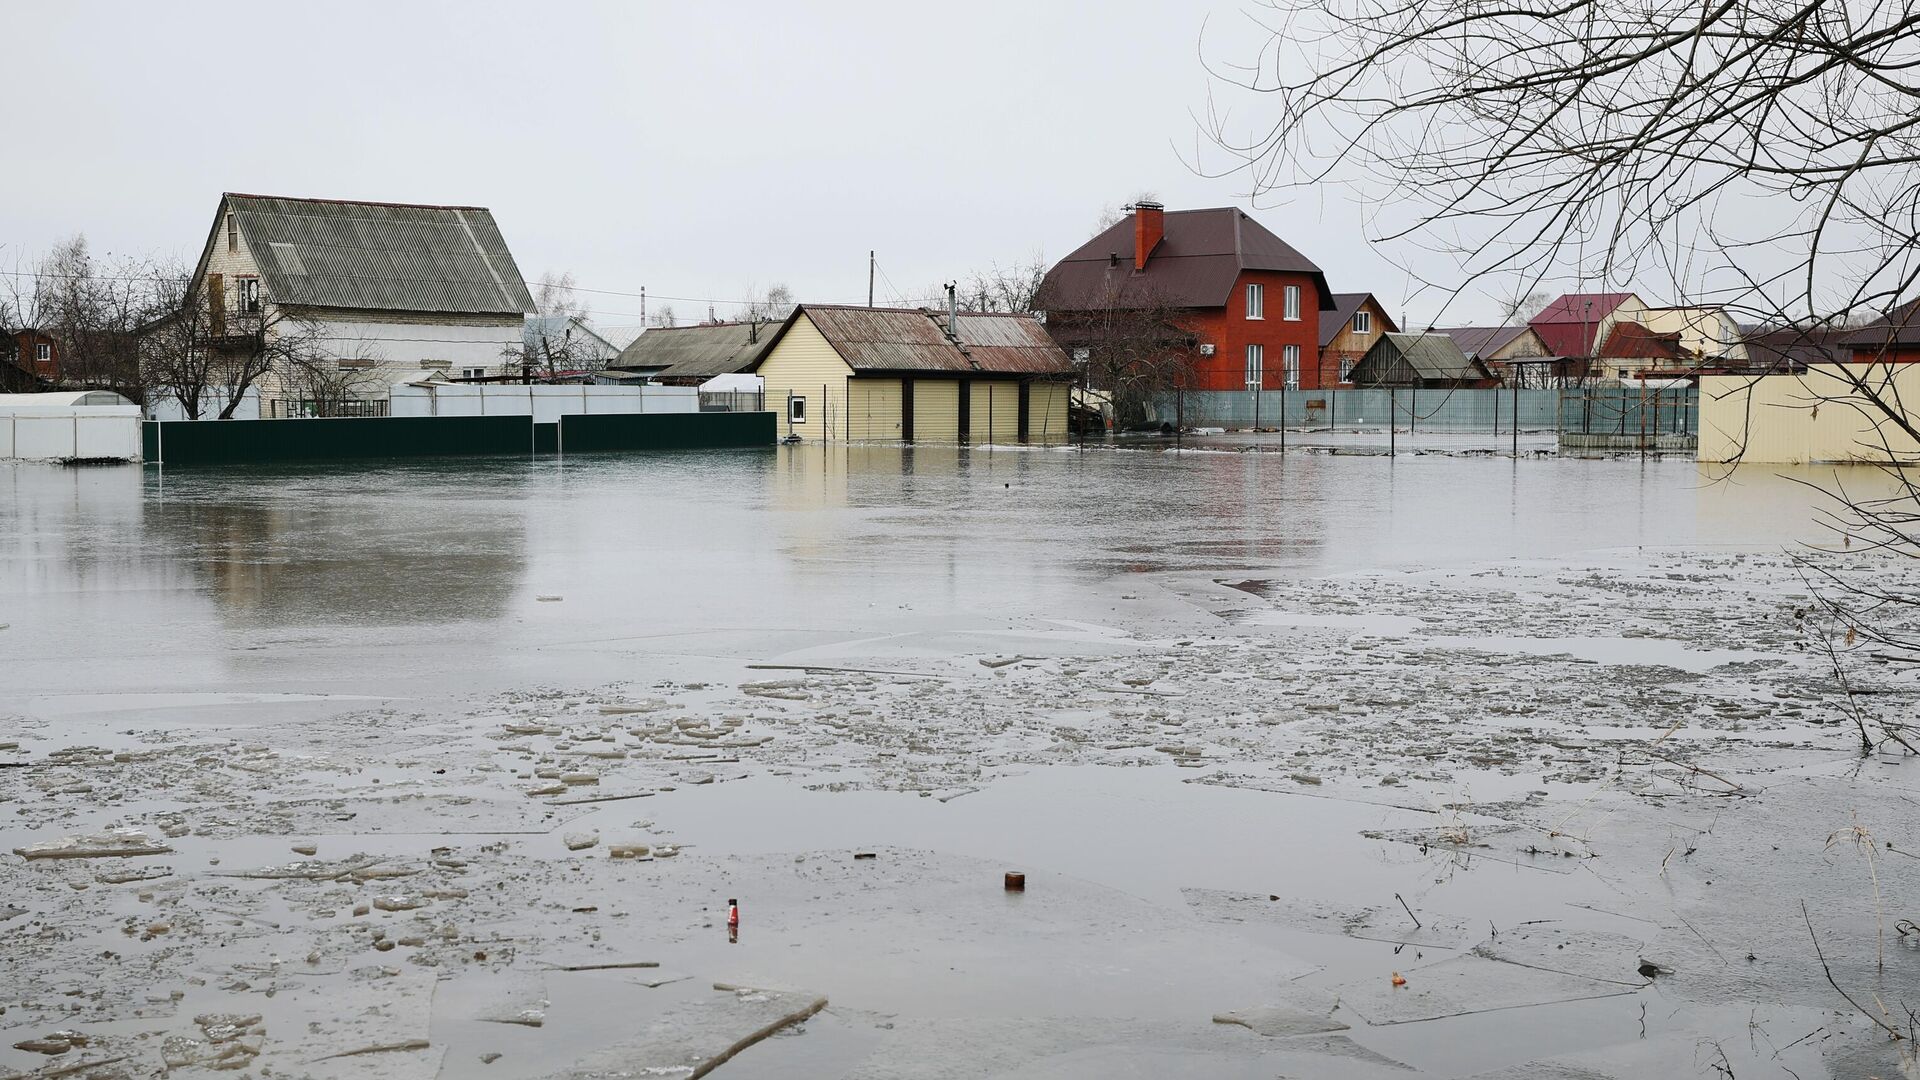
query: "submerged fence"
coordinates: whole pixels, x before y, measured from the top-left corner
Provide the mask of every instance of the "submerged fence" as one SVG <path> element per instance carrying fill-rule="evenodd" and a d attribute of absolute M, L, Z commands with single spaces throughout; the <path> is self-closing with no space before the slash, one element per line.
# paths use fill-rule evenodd
<path fill-rule="evenodd" d="M 555 423 L 538 423 L 528 415 L 177 421 L 146 421 L 142 427 L 145 460 L 170 464 L 236 464 L 357 459 L 399 459 L 450 456 L 494 456 L 646 450 L 773 447 L 777 436 L 773 413 L 689 413 L 564 415 Z"/>
<path fill-rule="evenodd" d="M 1187 427 L 1345 429 L 1381 429 L 1488 432 L 1524 431 L 1630 435 L 1691 435 L 1698 431 L 1698 391 L 1688 386 L 1652 387 L 1608 386 L 1559 389 L 1386 389 L 1199 391 L 1161 395 L 1154 404 L 1150 421 Z"/>

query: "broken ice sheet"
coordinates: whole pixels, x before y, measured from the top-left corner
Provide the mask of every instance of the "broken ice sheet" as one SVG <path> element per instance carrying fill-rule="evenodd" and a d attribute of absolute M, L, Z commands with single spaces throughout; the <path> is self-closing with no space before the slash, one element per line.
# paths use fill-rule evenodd
<path fill-rule="evenodd" d="M 482 997 L 474 1015 L 482 1021 L 536 1027 L 543 1026 L 550 1003 L 545 977 L 538 972 L 511 970 L 485 976 L 483 980 Z"/>
<path fill-rule="evenodd" d="M 1363 939 L 1445 948 L 1463 948 L 1472 942 L 1475 933 L 1465 918 L 1422 910 L 1418 927 L 1400 906 L 1351 907 L 1305 898 L 1194 888 L 1180 890 L 1191 908 L 1207 918 L 1238 922 L 1266 922 L 1309 933 L 1336 934 Z"/>
<path fill-rule="evenodd" d="M 171 853 L 173 849 L 142 831 L 128 828 L 119 828 L 91 834 L 70 835 L 15 848 L 13 853 L 29 860 L 146 856 Z"/>
<path fill-rule="evenodd" d="M 643 1034 L 594 1052 L 550 1076 L 570 1080 L 618 1076 L 654 1076 L 696 1078 L 706 1075 L 742 1050 L 777 1031 L 805 1020 L 826 1006 L 827 998 L 808 992 L 740 988 L 728 990 L 717 989 L 674 1006 L 656 1019 Z"/>
<path fill-rule="evenodd" d="M 1405 969 L 1406 986 L 1392 986 L 1389 972 L 1383 971 L 1376 977 L 1358 979 L 1333 988 L 1343 1004 L 1375 1026 L 1427 1020 L 1550 1003 L 1588 999 L 1635 992 L 1628 986 L 1470 956 L 1457 956 L 1425 966 Z"/>

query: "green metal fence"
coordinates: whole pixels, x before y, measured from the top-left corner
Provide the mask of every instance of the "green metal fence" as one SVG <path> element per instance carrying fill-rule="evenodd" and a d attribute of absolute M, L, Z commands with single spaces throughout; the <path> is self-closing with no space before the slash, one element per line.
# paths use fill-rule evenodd
<path fill-rule="evenodd" d="M 559 423 L 558 450 L 566 454 L 617 451 L 672 449 L 704 449 L 773 446 L 777 437 L 776 416 L 770 412 L 704 412 L 698 413 L 626 414 L 579 414 L 562 416 Z"/>
<path fill-rule="evenodd" d="M 775 417 L 770 413 L 691 413 L 683 414 L 603 414 L 562 416 L 560 423 L 535 424 L 531 416 L 337 418 L 199 421 L 146 421 L 143 426 L 143 450 L 146 461 L 175 465 L 268 463 L 294 461 L 413 458 L 447 456 L 526 456 L 541 453 L 751 447 L 772 447 L 776 441 Z"/>

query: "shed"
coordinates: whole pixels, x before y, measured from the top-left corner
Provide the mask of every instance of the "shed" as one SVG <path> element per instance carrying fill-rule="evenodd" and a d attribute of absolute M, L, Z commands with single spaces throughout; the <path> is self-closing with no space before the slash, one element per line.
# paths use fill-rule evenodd
<path fill-rule="evenodd" d="M 63 462 L 86 461 L 139 461 L 141 457 L 141 409 L 119 393 L 95 390 L 12 394 L 0 395 L 0 460 Z"/>
<path fill-rule="evenodd" d="M 1352 370 L 1352 382 L 1360 388 L 1476 388 L 1498 385 L 1483 362 L 1466 356 L 1452 338 L 1440 333 L 1384 333 Z"/>
<path fill-rule="evenodd" d="M 978 443 L 1046 443 L 1066 441 L 1069 390 L 1078 370 L 1034 317 L 1014 314 L 962 313 L 952 317 L 926 309 L 899 309 L 803 304 L 781 325 L 753 370 L 764 378 L 767 403 L 780 411 L 783 433 L 808 441 L 912 441 Z"/>

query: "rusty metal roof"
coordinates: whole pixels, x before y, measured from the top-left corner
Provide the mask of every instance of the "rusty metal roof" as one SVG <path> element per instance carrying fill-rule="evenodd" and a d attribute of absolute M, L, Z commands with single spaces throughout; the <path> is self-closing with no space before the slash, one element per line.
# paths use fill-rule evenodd
<path fill-rule="evenodd" d="M 805 315 L 839 355 L 854 371 L 874 373 L 980 374 L 1059 376 L 1074 374 L 1072 362 L 1052 340 L 1039 321 L 1029 315 L 963 312 L 959 315 L 957 340 L 946 335 L 946 314 L 923 308 L 906 309 L 829 305 L 801 305 L 780 332 L 782 337 L 798 318 Z"/>
<path fill-rule="evenodd" d="M 1319 267 L 1243 211 L 1232 207 L 1165 212 L 1163 238 L 1153 247 L 1144 271 L 1134 271 L 1134 215 L 1128 215 L 1058 262 L 1043 279 L 1038 304 L 1042 309 L 1067 311 L 1125 307 L 1208 308 L 1226 306 L 1242 270 L 1293 272 L 1311 276 L 1319 296 L 1318 309 L 1333 310 L 1334 298 Z"/>
<path fill-rule="evenodd" d="M 519 314 L 534 311 L 532 297 L 489 211 L 483 208 L 274 197 L 226 193 L 222 211 L 231 214 L 257 265 L 268 295 L 278 304 L 299 307 L 466 314 Z M 223 225 L 217 217 L 208 250 L 218 241 Z"/>
<path fill-rule="evenodd" d="M 656 371 L 661 378 L 703 378 L 746 371 L 756 365 L 770 347 L 780 327 L 778 323 L 758 322 L 647 329 L 625 349 L 611 366 L 624 369 Z"/>

